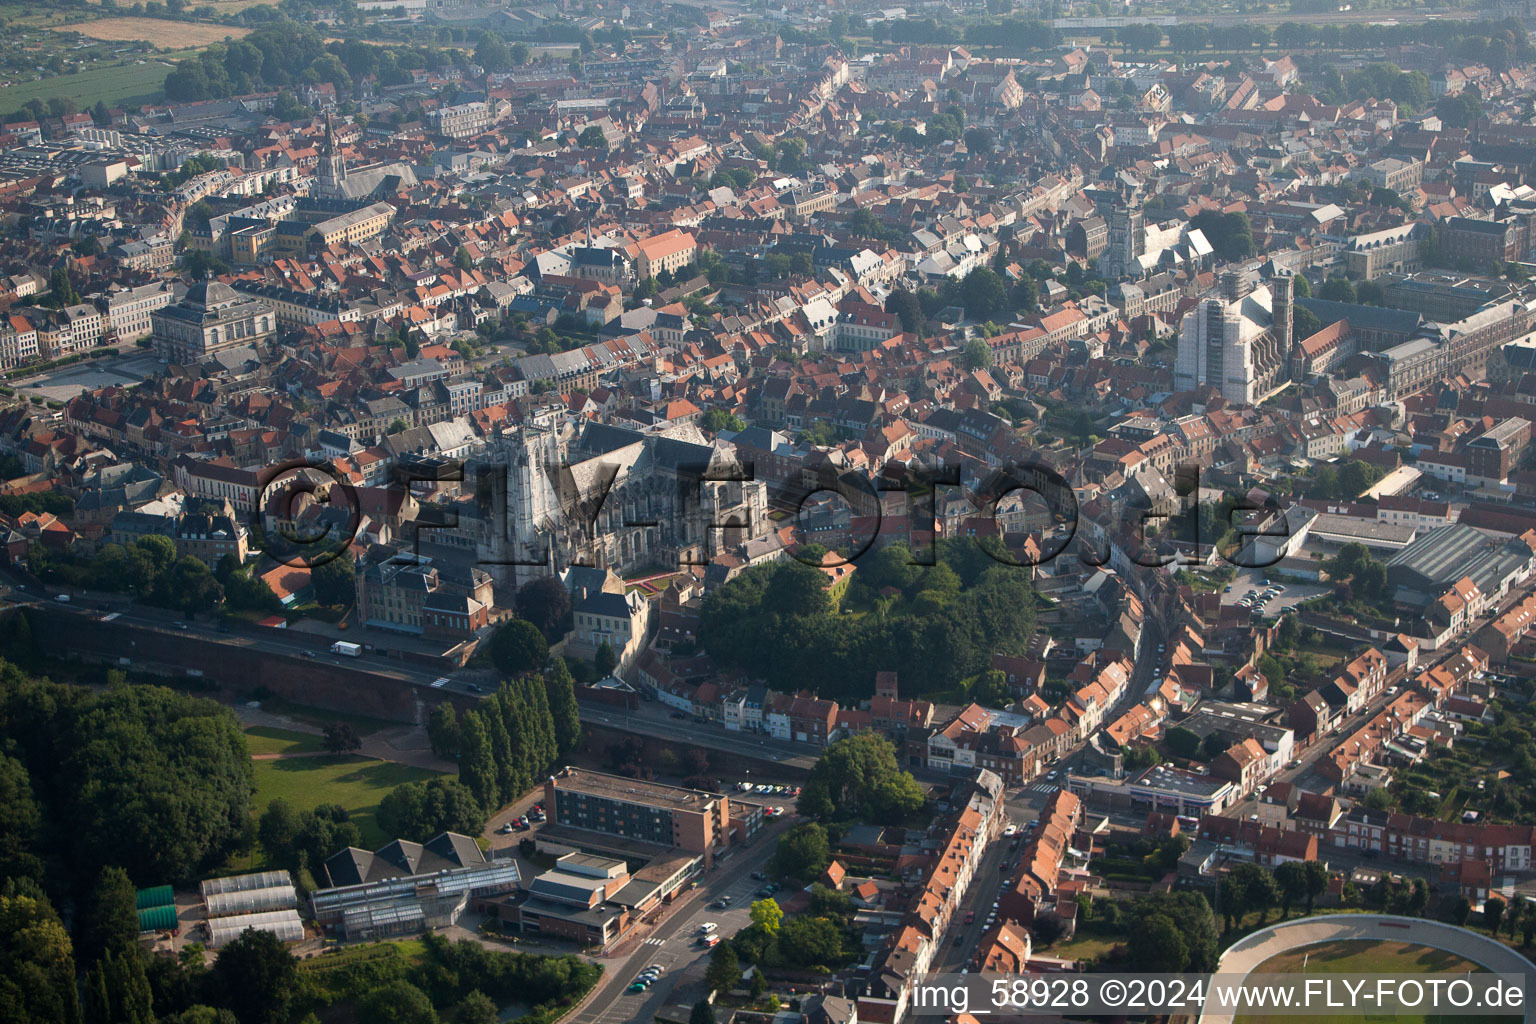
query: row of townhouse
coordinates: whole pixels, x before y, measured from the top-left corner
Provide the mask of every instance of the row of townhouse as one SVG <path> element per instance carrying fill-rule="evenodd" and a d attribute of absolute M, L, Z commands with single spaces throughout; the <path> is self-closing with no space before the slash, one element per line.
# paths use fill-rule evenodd
<path fill-rule="evenodd" d="M 1059 710 L 1053 712 L 1037 694 L 1025 700 L 1022 714 L 992 711 L 973 703 L 920 739 L 920 744 L 909 738 L 908 760 L 942 772 L 967 772 L 980 768 L 996 773 L 1010 786 L 1021 786 L 1038 776 L 1048 765 L 1065 755 L 1071 745 L 1098 730 L 1109 711 L 1118 704 L 1130 679 L 1133 666 L 1128 658 L 1116 657 L 1075 675 L 1074 682 L 1086 680 Z"/>
<path fill-rule="evenodd" d="M 1389 671 L 1387 657 L 1373 646 L 1342 668 L 1331 682 L 1306 693 L 1289 709 L 1288 718 L 1299 745 L 1309 743 L 1332 732 L 1350 715 L 1357 713 L 1386 687 Z"/>
<path fill-rule="evenodd" d="M 876 1024 L 897 1024 L 908 1015 L 914 989 L 927 973 L 950 922 L 959 911 L 988 845 L 999 835 L 1006 818 L 1003 781 L 994 774 L 984 771 L 977 773 L 972 790 L 959 814 L 942 828 L 936 850 L 914 890 L 916 895 L 901 923 L 876 954 L 867 987 L 858 1000 L 857 1020 Z"/>
<path fill-rule="evenodd" d="M 1349 782 L 1368 765 L 1379 765 L 1390 760 L 1412 761 L 1417 758 L 1421 740 L 1427 743 L 1429 730 L 1419 728 L 1427 714 L 1440 707 L 1474 676 L 1487 668 L 1487 655 L 1470 643 L 1446 662 L 1423 672 L 1415 678 L 1413 687 L 1396 696 L 1385 708 L 1362 727 L 1330 749 L 1316 765 L 1319 773 L 1346 788 L 1354 788 Z M 1334 728 L 1348 712 L 1334 714 L 1331 722 Z M 1414 739 L 1404 741 L 1411 732 Z"/>
<path fill-rule="evenodd" d="M 1532 848 L 1536 843 L 1536 826 L 1515 824 L 1487 824 L 1443 821 L 1397 812 L 1377 811 L 1358 803 L 1335 823 L 1330 833 L 1332 845 L 1343 848 L 1372 851 L 1420 864 L 1442 864 L 1463 861 L 1483 861 L 1489 864 L 1494 874 L 1532 869 Z"/>
<path fill-rule="evenodd" d="M 889 693 L 874 696 L 867 711 L 841 707 L 837 701 L 806 693 L 791 694 L 774 691 L 762 685 L 733 680 L 716 681 L 689 676 L 688 660 L 670 660 L 655 649 L 646 649 L 636 661 L 638 682 L 665 705 L 701 720 L 720 724 L 729 732 L 761 732 L 776 738 L 824 746 L 870 727 L 900 741 L 909 730 L 921 730 L 932 722 L 933 706 L 930 702 L 902 700 Z"/>

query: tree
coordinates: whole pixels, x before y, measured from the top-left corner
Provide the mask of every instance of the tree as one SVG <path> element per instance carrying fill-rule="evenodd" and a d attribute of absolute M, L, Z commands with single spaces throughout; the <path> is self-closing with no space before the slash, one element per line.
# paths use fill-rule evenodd
<path fill-rule="evenodd" d="M 1280 893 L 1274 877 L 1267 868 L 1255 863 L 1243 863 L 1230 873 L 1237 878 L 1244 895 L 1244 904 L 1247 909 L 1260 911 L 1260 925 L 1266 921 L 1269 909 L 1278 901 Z"/>
<path fill-rule="evenodd" d="M 817 818 L 875 816 L 887 823 L 897 823 L 920 807 L 923 801 L 922 792 L 910 775 L 899 768 L 892 745 L 883 736 L 869 732 L 836 742 L 829 747 L 813 768 L 797 804 L 800 813 Z"/>
<path fill-rule="evenodd" d="M 1348 279 L 1338 276 L 1330 276 L 1321 286 L 1318 293 L 1318 297 L 1323 300 L 1350 303 L 1356 302 L 1357 294 L 1354 286 Z"/>
<path fill-rule="evenodd" d="M 1483 105 L 1474 88 L 1467 88 L 1458 93 L 1442 97 L 1436 104 L 1434 110 L 1446 127 L 1458 129 L 1465 128 L 1482 116 Z"/>
<path fill-rule="evenodd" d="M 1307 913 L 1311 914 L 1314 908 L 1316 898 L 1321 895 L 1328 889 L 1329 875 L 1327 868 L 1321 863 L 1314 861 L 1307 861 L 1305 865 L 1306 881 L 1305 888 Z"/>
<path fill-rule="evenodd" d="M 1483 922 L 1488 929 L 1491 935 L 1497 936 L 1498 931 L 1506 910 L 1506 902 L 1498 896 L 1489 895 L 1485 900 L 1482 914 Z"/>
<path fill-rule="evenodd" d="M 1298 299 L 1309 297 L 1312 295 L 1310 283 L 1304 274 L 1298 273 L 1293 276 L 1293 298 Z"/>
<path fill-rule="evenodd" d="M 474 796 L 481 806 L 488 809 L 500 806 L 497 766 L 492 751 L 490 738 L 485 716 L 479 711 L 468 711 L 463 717 L 459 766 L 459 778 Z"/>
<path fill-rule="evenodd" d="M 491 31 L 486 31 L 481 33 L 475 49 L 475 62 L 488 71 L 505 71 L 513 66 L 513 55 L 504 40 L 497 34 Z"/>
<path fill-rule="evenodd" d="M 993 353 L 986 341 L 980 338 L 971 338 L 964 346 L 962 360 L 967 369 L 976 370 L 983 370 L 989 368 L 993 362 Z"/>
<path fill-rule="evenodd" d="M 544 677 L 547 703 L 550 710 L 558 755 L 565 756 L 580 744 L 581 734 L 579 710 L 574 691 L 574 681 L 564 658 L 556 659 L 551 669 Z"/>
<path fill-rule="evenodd" d="M 1298 304 L 1294 306 L 1292 311 L 1293 337 L 1303 340 L 1311 337 L 1323 328 L 1321 320 L 1307 308 Z"/>
<path fill-rule="evenodd" d="M 27 769 L 21 761 L 0 752 L 0 878 L 40 877 L 42 867 L 32 848 L 39 835 L 42 822 L 42 811 L 35 797 Z M 28 629 L 25 616 L 17 613 L 11 617 L 13 626 L 22 630 Z M 8 639 L 7 654 L 15 650 L 16 633 Z"/>
<path fill-rule="evenodd" d="M 102 958 L 108 953 L 136 955 L 139 930 L 136 890 L 126 872 L 121 867 L 109 866 L 102 869 L 89 896 L 82 906 L 77 925 L 77 948 L 81 962 L 88 963 Z"/>
<path fill-rule="evenodd" d="M 343 721 L 333 721 L 325 725 L 323 729 L 323 741 L 327 750 L 334 754 L 358 750 L 361 746 L 361 740 L 351 723 Z"/>
<path fill-rule="evenodd" d="M 252 772 L 245 738 L 234 715 L 217 704 L 156 686 L 115 687 L 84 698 L 69 696 L 53 684 L 38 683 L 39 692 L 53 693 L 57 704 L 47 718 L 30 724 L 27 737 L 9 737 L 24 744 L 24 764 L 35 757 L 48 765 L 50 776 L 69 781 L 56 791 L 48 813 L 59 822 L 69 822 L 72 838 L 60 853 L 83 877 L 91 877 L 100 864 L 120 864 L 136 882 L 191 879 L 202 869 L 227 857 L 247 828 Z"/>
<path fill-rule="evenodd" d="M 1166 739 L 1167 745 L 1172 752 L 1181 758 L 1192 759 L 1199 752 L 1201 741 L 1199 735 L 1180 725 L 1169 730 Z"/>
<path fill-rule="evenodd" d="M 611 643 L 605 640 L 598 645 L 593 659 L 595 672 L 599 678 L 605 678 L 613 673 L 618 664 L 618 657 Z"/>
<path fill-rule="evenodd" d="M 1202 760 L 1208 761 L 1212 760 L 1228 749 L 1229 741 L 1219 733 L 1213 732 L 1206 735 L 1200 744 L 1200 755 Z"/>
<path fill-rule="evenodd" d="M 1025 313 L 1034 312 L 1039 307 L 1038 290 L 1034 277 L 1028 275 L 1021 275 L 1015 282 L 1009 292 L 1009 305 L 1014 309 Z"/>
<path fill-rule="evenodd" d="M 705 981 L 710 990 L 717 992 L 728 992 L 740 981 L 741 969 L 736 952 L 730 943 L 722 942 L 713 949 L 709 965 L 706 970 Z"/>
<path fill-rule="evenodd" d="M 435 755 L 442 758 L 451 758 L 457 755 L 459 748 L 459 727 L 456 713 L 452 704 L 447 701 L 435 707 L 429 719 L 427 729 L 430 746 Z"/>
<path fill-rule="evenodd" d="M 790 965 L 805 967 L 817 966 L 830 968 L 837 966 L 843 955 L 842 933 L 836 924 L 826 918 L 800 915 L 783 924 L 778 937 L 778 951 Z"/>
<path fill-rule="evenodd" d="M 544 576 L 527 582 L 517 590 L 515 608 L 518 617 L 534 625 L 548 643 L 555 644 L 572 629 L 572 605 L 569 592 L 556 576 Z"/>
<path fill-rule="evenodd" d="M 1470 904 L 1464 895 L 1458 894 L 1446 903 L 1446 918 L 1452 923 L 1460 927 L 1465 927 L 1471 912 Z"/>
<path fill-rule="evenodd" d="M 578 138 L 578 143 L 581 148 L 588 149 L 607 149 L 608 145 L 606 135 L 600 126 L 590 125 L 581 132 Z"/>
<path fill-rule="evenodd" d="M 395 788 L 381 800 L 377 813 L 378 826 L 389 836 L 416 842 L 424 842 L 446 831 L 471 836 L 479 835 L 485 827 L 486 809 L 459 778 L 440 775 L 429 780 L 404 784 Z"/>
<path fill-rule="evenodd" d="M 1130 932 L 1126 950 L 1135 969 L 1142 972 L 1175 973 L 1184 971 L 1190 964 L 1190 954 L 1187 942 L 1173 919 L 1163 913 L 1149 915 L 1136 929 Z"/>
<path fill-rule="evenodd" d="M 82 985 L 83 1018 L 86 1024 L 154 1024 L 151 989 L 145 976 L 142 960 L 135 948 L 122 952 L 109 950 L 87 973 Z"/>
<path fill-rule="evenodd" d="M 1246 892 L 1241 880 L 1234 873 L 1230 872 L 1220 878 L 1218 885 L 1218 897 L 1217 902 L 1225 922 L 1225 929 L 1229 931 L 1245 914 L 1247 909 Z"/>
<path fill-rule="evenodd" d="M 439 1019 L 427 995 L 420 989 L 403 979 L 399 979 L 371 990 L 356 1001 L 356 1019 L 374 1024 L 438 1024 Z"/>
<path fill-rule="evenodd" d="M 492 634 L 489 645 L 491 661 L 503 675 L 513 676 L 540 670 L 548 659 L 548 645 L 539 630 L 530 622 L 520 619 L 514 619 L 506 622 Z"/>
<path fill-rule="evenodd" d="M 499 1008 L 491 998 L 477 989 L 470 992 L 458 1003 L 453 1015 L 454 1024 L 499 1024 L 500 1018 Z"/>
<path fill-rule="evenodd" d="M 6 1020 L 39 1024 L 74 1024 L 79 1018 L 73 949 L 68 935 L 54 910 L 40 891 L 25 893 L 11 880 L 0 892 L 0 963 L 7 965 L 0 973 L 0 1008 Z"/>
<path fill-rule="evenodd" d="M 1507 905 L 1503 918 L 1509 937 L 1513 939 L 1520 924 L 1520 920 L 1524 912 L 1525 900 L 1514 900 Z"/>
<path fill-rule="evenodd" d="M 297 987 L 297 973 L 294 959 L 276 936 L 268 932 L 249 929 L 221 949 L 210 973 L 210 989 L 219 1004 L 234 1012 L 241 1024 L 282 1024 L 286 1019 L 291 996 Z"/>
<path fill-rule="evenodd" d="M 1293 903 L 1305 898 L 1307 890 L 1307 881 L 1304 862 L 1287 861 L 1274 868 L 1274 877 L 1281 891 L 1283 917 L 1288 918 Z"/>
<path fill-rule="evenodd" d="M 689 1024 L 716 1024 L 716 1019 L 712 1005 L 707 999 L 701 999 L 694 1004 L 690 1013 Z"/>
<path fill-rule="evenodd" d="M 1256 248 L 1253 238 L 1249 218 L 1242 212 L 1223 213 L 1215 210 L 1203 210 L 1190 219 L 1189 225 L 1192 230 L 1200 230 L 1217 254 L 1227 261 L 1239 261 L 1254 255 Z"/>
<path fill-rule="evenodd" d="M 702 426 L 708 433 L 717 434 L 723 431 L 739 432 L 745 428 L 746 424 L 738 417 L 724 409 L 718 408 L 712 408 L 706 412 L 702 420 Z"/>
<path fill-rule="evenodd" d="M 355 599 L 356 590 L 355 579 L 355 565 L 350 555 L 343 554 L 311 569 L 310 576 L 317 602 L 327 606 L 350 605 Z"/>
<path fill-rule="evenodd" d="M 1008 289 L 1001 277 L 989 267 L 976 267 L 960 283 L 960 297 L 965 309 L 967 318 L 976 321 L 988 321 L 1006 313 L 1008 305 Z"/>
<path fill-rule="evenodd" d="M 302 818 L 289 802 L 277 797 L 270 802 L 258 821 L 258 839 L 269 858 L 275 860 L 292 848 L 302 827 Z"/>
<path fill-rule="evenodd" d="M 808 880 L 819 877 L 831 862 L 830 842 L 826 830 L 819 823 L 811 822 L 793 827 L 781 836 L 768 866 L 769 873 L 778 878 L 796 878 Z"/>
<path fill-rule="evenodd" d="M 65 268 L 61 266 L 53 269 L 50 275 L 50 291 L 54 299 L 62 306 L 77 305 L 80 301 L 80 296 L 75 289 Z"/>
<path fill-rule="evenodd" d="M 474 260 L 472 256 L 465 247 L 461 246 L 455 251 L 454 263 L 457 268 L 465 271 L 472 270 L 474 266 Z"/>
<path fill-rule="evenodd" d="M 1161 915 L 1172 921 L 1182 939 L 1188 954 L 1187 970 L 1205 973 L 1214 969 L 1217 958 L 1218 936 L 1210 906 L 1202 895 L 1196 892 L 1181 891 L 1170 893 L 1154 893 L 1136 902 L 1127 913 L 1127 933 L 1134 938 L 1146 932 L 1151 918 Z M 1139 969 L 1162 970 L 1148 967 Z"/>
<path fill-rule="evenodd" d="M 777 902 L 771 897 L 755 901 L 751 904 L 749 915 L 752 923 L 761 927 L 770 934 L 777 934 L 783 917 L 783 913 Z"/>
<path fill-rule="evenodd" d="M 921 335 L 925 320 L 921 305 L 916 295 L 904 288 L 897 287 L 886 297 L 885 312 L 896 315 L 904 332 Z"/>
<path fill-rule="evenodd" d="M 991 153 L 995 146 L 995 135 L 991 129 L 981 126 L 974 126 L 965 130 L 963 136 L 967 149 L 973 153 Z"/>

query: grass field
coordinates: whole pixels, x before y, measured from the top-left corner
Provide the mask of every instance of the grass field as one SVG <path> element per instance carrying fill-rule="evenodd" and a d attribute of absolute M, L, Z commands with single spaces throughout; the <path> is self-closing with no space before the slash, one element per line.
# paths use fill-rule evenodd
<path fill-rule="evenodd" d="M 1454 954 L 1418 945 L 1398 942 L 1334 941 L 1299 947 L 1273 957 L 1256 968 L 1255 973 L 1294 973 L 1321 974 L 1442 974 L 1484 971 L 1480 966 Z M 1393 1024 L 1439 1024 L 1471 1019 L 1437 1014 L 1412 1014 L 1386 1013 L 1373 1015 L 1356 1012 L 1336 1015 L 1270 1016 L 1259 1014 L 1237 1015 L 1234 1024 L 1358 1024 L 1371 1021 L 1389 1021 Z"/>
<path fill-rule="evenodd" d="M 251 754 L 266 754 L 312 752 L 324 749 L 322 737 L 315 735 L 268 727 L 253 727 L 245 730 L 249 750 Z"/>
<path fill-rule="evenodd" d="M 0 110 L 16 110 L 33 98 L 45 100 L 55 97 L 71 98 L 84 110 L 100 100 L 113 107 L 126 104 L 134 106 L 155 101 L 160 97 L 165 79 L 173 69 L 173 60 L 186 54 L 167 54 L 138 63 L 115 66 L 94 67 L 86 71 L 0 88 Z"/>
<path fill-rule="evenodd" d="M 345 755 L 340 756 L 253 761 L 256 792 L 253 806 L 258 815 L 272 799 L 282 798 L 302 812 L 323 803 L 336 803 L 347 809 L 362 834 L 363 847 L 370 849 L 376 848 L 394 837 L 385 836 L 376 824 L 375 813 L 383 796 L 400 784 L 433 778 L 436 773 L 423 769 L 362 757 Z"/>
<path fill-rule="evenodd" d="M 248 28 L 162 19 L 130 17 L 111 17 L 68 25 L 55 26 L 53 31 L 76 32 L 90 38 L 108 41 L 144 41 L 158 44 L 173 39 L 178 46 L 203 46 L 230 38 L 241 38 L 250 33 Z"/>

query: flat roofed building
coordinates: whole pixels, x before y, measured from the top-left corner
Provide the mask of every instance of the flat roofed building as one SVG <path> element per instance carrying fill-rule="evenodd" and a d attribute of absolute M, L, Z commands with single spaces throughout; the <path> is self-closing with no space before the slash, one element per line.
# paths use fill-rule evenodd
<path fill-rule="evenodd" d="M 630 838 L 702 854 L 708 867 L 731 840 L 730 799 L 725 795 L 649 782 L 569 767 L 545 782 L 545 803 L 554 824 Z"/>
<path fill-rule="evenodd" d="M 1133 812 L 1166 811 L 1185 817 L 1198 818 L 1204 815 L 1220 813 L 1239 800 L 1243 794 L 1230 781 L 1206 774 L 1155 766 L 1135 778 L 1112 779 L 1107 777 L 1068 775 L 1068 789 L 1088 803 L 1097 802 L 1117 807 L 1129 807 Z"/>
<path fill-rule="evenodd" d="M 1501 601 L 1515 581 L 1528 574 L 1536 563 L 1536 555 L 1525 541 L 1518 537 L 1502 541 L 1470 526 L 1454 524 L 1421 535 L 1386 562 L 1388 582 L 1395 586 L 1397 599 L 1408 604 L 1426 604 L 1463 577 L 1468 577 L 1486 599 Z"/>

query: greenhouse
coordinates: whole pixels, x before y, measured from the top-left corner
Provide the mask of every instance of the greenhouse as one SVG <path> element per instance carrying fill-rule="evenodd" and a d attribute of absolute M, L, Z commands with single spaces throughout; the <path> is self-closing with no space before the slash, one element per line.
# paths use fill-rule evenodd
<path fill-rule="evenodd" d="M 295 910 L 281 910 L 208 920 L 210 948 L 219 948 L 239 937 L 245 930 L 250 929 L 272 933 L 282 942 L 295 941 L 305 938 L 304 926 Z"/>
<path fill-rule="evenodd" d="M 275 888 L 285 886 L 292 887 L 292 880 L 287 871 L 267 871 L 205 880 L 201 884 L 201 895 L 206 902 L 211 896 L 234 892 Z"/>
<path fill-rule="evenodd" d="M 169 884 L 137 891 L 136 903 L 137 909 L 143 910 L 174 904 L 174 897 L 172 888 Z"/>
<path fill-rule="evenodd" d="M 211 918 L 297 908 L 298 903 L 297 894 L 291 884 L 272 887 L 211 894 L 206 897 L 207 914 Z"/>
<path fill-rule="evenodd" d="M 317 923 L 328 931 L 337 931 L 349 938 L 390 936 L 422 928 L 442 927 L 456 922 L 472 898 L 484 898 L 513 891 L 520 881 L 516 861 L 502 860 L 485 865 L 441 871 L 431 874 L 400 876 L 369 883 L 317 891 L 311 897 Z"/>
<path fill-rule="evenodd" d="M 178 917 L 175 905 L 166 904 L 159 906 L 143 908 L 138 911 L 139 927 L 140 932 L 155 931 L 170 931 L 178 927 Z"/>

